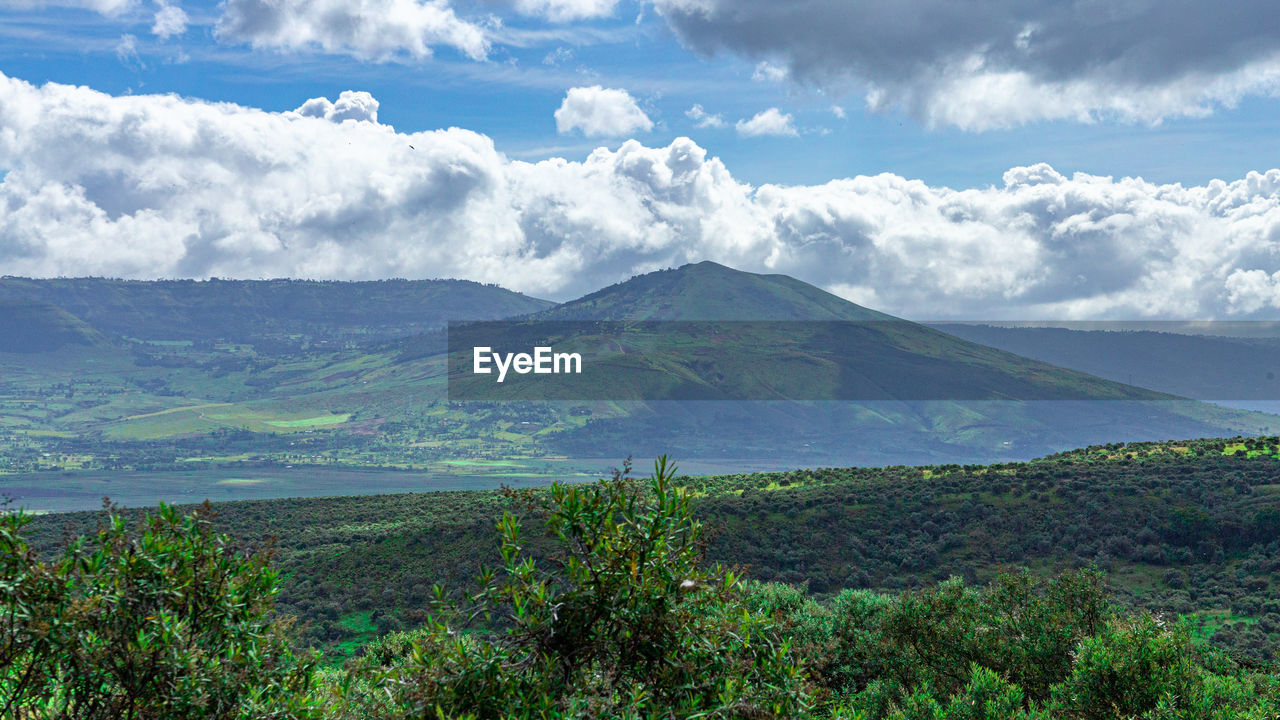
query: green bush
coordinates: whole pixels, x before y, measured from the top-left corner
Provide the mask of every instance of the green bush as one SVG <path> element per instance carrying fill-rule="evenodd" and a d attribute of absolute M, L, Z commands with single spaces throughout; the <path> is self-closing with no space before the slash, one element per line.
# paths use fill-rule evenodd
<path fill-rule="evenodd" d="M 411 637 L 407 660 L 402 638 L 374 647 L 360 667 L 366 677 L 379 670 L 390 701 L 377 709 L 364 702 L 349 703 L 348 714 L 381 712 L 385 717 L 624 717 L 709 718 L 796 717 L 809 708 L 804 679 L 778 632 L 773 614 L 745 606 L 746 587 L 734 571 L 702 564 L 702 525 L 693 519 L 688 495 L 671 484 L 674 468 L 662 457 L 647 488 L 620 471 L 612 480 L 585 486 L 556 485 L 546 493 L 512 493 L 542 518 L 556 549 L 540 562 L 523 549 L 520 524 L 510 511 L 500 520 L 502 569 L 482 577 L 482 590 L 461 603 L 445 601 L 441 590 L 433 622 Z"/>
<path fill-rule="evenodd" d="M 23 516 L 6 516 L 0 530 L 0 547 L 5 559 L 0 567 L 0 654 L 0 716 L 28 718 L 288 718 L 312 716 L 318 709 L 309 694 L 314 658 L 290 651 L 286 625 L 271 614 L 277 579 L 265 555 L 241 553 L 210 528 L 207 507 L 188 516 L 164 505 L 131 534 L 122 518 L 110 513 L 95 539 L 73 543 L 55 562 L 39 562 L 22 539 Z"/>

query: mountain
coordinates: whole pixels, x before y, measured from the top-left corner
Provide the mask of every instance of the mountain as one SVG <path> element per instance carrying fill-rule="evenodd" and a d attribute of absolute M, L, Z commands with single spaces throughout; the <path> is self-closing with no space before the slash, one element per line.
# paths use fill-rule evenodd
<path fill-rule="evenodd" d="M 252 344 L 264 350 L 297 348 L 306 345 L 342 347 L 348 344 L 369 345 L 442 328 L 449 320 L 502 318 L 541 310 L 553 304 L 494 286 L 459 280 L 395 280 L 360 282 L 285 280 L 134 281 L 97 278 L 32 279 L 3 276 L 0 280 L 0 298 L 37 301 L 57 306 L 109 336 L 148 341 L 231 342 Z"/>
<path fill-rule="evenodd" d="M 586 358 L 582 375 L 532 379 L 522 387 L 511 381 L 498 386 L 490 377 L 472 374 L 470 352 L 460 352 L 450 388 L 477 389 L 485 399 L 554 398 L 613 400 L 639 399 L 922 400 L 1170 400 L 1168 396 L 1028 359 L 865 308 L 787 276 L 748 273 L 707 262 L 646 274 L 541 312 L 519 318 L 452 328 L 460 351 L 473 344 L 519 349 L 542 343 L 567 352 L 580 351 Z M 528 394 L 529 387 L 548 388 L 548 395 Z"/>
<path fill-rule="evenodd" d="M 932 327 L 959 337 L 1063 367 L 1075 369 L 1101 377 L 1159 391 L 1202 400 L 1280 401 L 1280 337 L 1244 337 L 1126 329 L 1129 324 L 1101 324 L 1110 329 L 1082 329 L 1051 327 L 1008 327 L 980 324 L 942 323 Z M 1213 333 L 1214 325 L 1204 329 Z"/>
<path fill-rule="evenodd" d="M 566 303 L 541 311 L 529 319 L 539 321 L 607 320 L 614 321 L 882 321 L 896 318 L 854 304 L 814 286 L 784 275 L 751 273 L 737 270 L 709 261 L 640 275 Z"/>
<path fill-rule="evenodd" d="M 26 354 L 56 351 L 66 346 L 92 346 L 105 344 L 105 339 L 87 324 L 58 307 L 38 301 L 0 298 L 0 352 Z"/>
<path fill-rule="evenodd" d="M 89 351 L 0 356 L 0 492 L 18 487 L 89 504 L 132 488 L 175 500 L 304 494 L 408 489 L 420 482 L 536 482 L 592 474 L 624 457 L 672 453 L 690 465 L 726 472 L 783 467 L 957 463 L 1018 460 L 1096 443 L 1260 434 L 1280 426 L 1280 419 L 1177 398 L 994 349 L 862 307 L 785 276 L 752 274 L 702 263 L 641 276 L 557 307 L 475 283 L 136 283 L 90 280 L 0 282 L 6 288 L 73 288 L 60 296 L 100 325 L 97 331 L 47 303 L 25 301 L 24 348 L 37 338 Z M 447 356 L 425 339 L 444 340 L 440 329 L 399 340 L 387 336 L 454 317 L 448 338 L 490 325 L 499 311 L 532 309 L 501 323 L 523 340 L 554 331 L 559 339 L 604 349 L 591 361 L 608 373 L 561 378 L 576 394 L 551 401 L 533 394 L 505 402 L 452 398 Z M 91 297 L 119 311 L 120 316 L 86 305 Z M 66 481 L 49 483 L 48 470 L 69 471 Z M 214 313 L 220 293 L 227 297 L 225 318 Z M 33 327 L 67 329 L 33 336 Z M 248 341 L 214 341 L 238 333 Z M 391 306 L 396 297 L 418 305 Z"/>
<path fill-rule="evenodd" d="M 541 312 L 504 322 L 476 324 L 479 336 L 494 327 L 511 337 L 496 339 L 494 347 L 540 338 L 558 350 L 582 348 L 598 352 L 591 361 L 603 374 L 538 379 L 546 387 L 568 388 L 568 394 L 539 394 L 462 372 L 456 362 L 450 376 L 450 399 L 594 401 L 587 422 L 544 434 L 543 443 L 567 455 L 673 452 L 687 457 L 754 458 L 805 464 L 875 464 L 909 462 L 960 462 L 1027 457 L 1090 443 L 1258 432 L 1280 419 L 1218 408 L 1026 358 L 865 308 L 787 276 L 746 273 L 706 262 L 644 275 Z"/>

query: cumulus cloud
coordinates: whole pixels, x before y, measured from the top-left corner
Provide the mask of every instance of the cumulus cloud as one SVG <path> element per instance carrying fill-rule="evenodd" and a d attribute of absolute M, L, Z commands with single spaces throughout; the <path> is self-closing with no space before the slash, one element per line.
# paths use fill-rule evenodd
<path fill-rule="evenodd" d="M 792 115 L 782 112 L 777 108 L 769 108 L 758 113 L 749 119 L 739 120 L 735 125 L 738 134 L 743 137 L 776 136 L 794 136 L 798 134 L 794 124 Z"/>
<path fill-rule="evenodd" d="M 336 103 L 322 97 L 310 99 L 294 111 L 297 116 L 323 119 L 338 123 L 348 120 L 377 123 L 377 113 L 380 103 L 370 93 L 362 91 L 342 91 Z"/>
<path fill-rule="evenodd" d="M 293 51 L 315 49 L 328 53 L 351 55 L 362 60 L 386 61 L 403 54 L 419 59 L 431 56 L 435 46 L 451 47 L 474 59 L 485 59 L 489 48 L 489 41 L 483 28 L 458 17 L 447 0 L 226 0 L 215 30 L 219 39 L 225 42 L 250 44 L 254 47 Z"/>
<path fill-rule="evenodd" d="M 1243 313 L 1255 313 L 1263 309 L 1271 310 L 1280 309 L 1280 271 L 1269 274 L 1265 271 L 1257 269 L 1249 270 L 1235 269 L 1227 278 L 1225 284 L 1229 306 L 1232 310 Z"/>
<path fill-rule="evenodd" d="M 701 104 L 694 104 L 690 109 L 685 112 L 686 116 L 695 121 L 697 127 L 702 128 L 722 128 L 727 124 L 719 114 L 710 114 L 705 111 Z"/>
<path fill-rule="evenodd" d="M 175 5 L 171 5 L 166 2 L 160 2 L 154 17 L 152 33 L 162 39 L 168 39 L 185 33 L 189 19 L 188 15 L 179 7 Z"/>
<path fill-rule="evenodd" d="M 515 0 L 515 9 L 522 14 L 542 17 L 553 22 L 566 22 L 585 19 L 607 17 L 613 14 L 617 0 Z"/>
<path fill-rule="evenodd" d="M 1280 86 L 1280 24 L 1274 23 L 1275 5 L 1268 0 L 1243 0 L 1226 4 L 1204 0 L 1122 0 L 1102 4 L 1089 0 L 925 0 L 909 3 L 887 3 L 870 0 L 805 0 L 783 3 L 772 0 L 654 0 L 657 9 L 686 44 L 703 53 L 730 52 L 756 61 L 781 62 L 791 79 L 841 89 L 862 87 L 871 109 L 901 107 L 927 123 L 979 130 L 1061 118 L 1089 122 L 1108 118 L 1155 123 L 1167 117 L 1200 116 L 1252 94 L 1274 94 Z"/>
<path fill-rule="evenodd" d="M 37 276 L 378 278 L 383 277 L 459 277 L 497 283 L 536 295 L 564 300 L 640 272 L 707 259 L 751 271 L 787 273 L 864 304 L 911 318 L 1029 319 L 1275 317 L 1280 308 L 1280 169 L 1191 187 L 1061 172 L 1044 164 L 1011 169 L 992 187 L 955 190 L 889 174 L 841 179 L 814 186 L 747 185 L 687 137 L 654 149 L 629 140 L 616 150 L 598 149 L 582 161 L 513 162 L 481 134 L 459 129 L 405 134 L 377 122 L 377 101 L 362 92 L 308 101 L 295 111 L 278 113 L 170 96 L 109 96 L 87 88 L 50 84 L 38 87 L 0 75 L 0 226 L 0 274 Z"/>
<path fill-rule="evenodd" d="M 654 123 L 639 107 L 635 101 L 625 90 L 596 86 L 570 88 L 554 115 L 558 132 L 563 134 L 578 130 L 588 137 L 619 137 L 638 131 L 650 131 Z"/>

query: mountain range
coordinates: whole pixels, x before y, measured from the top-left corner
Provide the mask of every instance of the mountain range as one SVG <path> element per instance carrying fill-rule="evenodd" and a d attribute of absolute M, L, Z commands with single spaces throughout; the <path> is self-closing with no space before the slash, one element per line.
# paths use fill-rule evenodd
<path fill-rule="evenodd" d="M 9 345 L 0 345 L 0 458 L 0 472 L 28 473 L 44 469 L 104 471 L 331 467 L 440 473 L 480 465 L 494 477 L 546 477 L 565 472 L 589 472 L 601 462 L 666 453 L 722 469 L 977 462 L 1022 459 L 1095 443 L 1258 434 L 1280 426 L 1280 417 L 1215 406 L 1046 362 L 864 308 L 788 276 L 745 273 L 708 262 L 639 276 L 558 306 L 491 286 L 455 281 L 390 281 L 383 283 L 225 281 L 0 280 L 0 327 Z M 592 378 L 590 392 L 565 401 L 526 397 L 462 400 L 450 397 L 445 324 L 454 321 L 452 332 L 505 317 L 504 326 L 527 329 L 560 328 L 562 342 L 600 345 L 599 326 L 615 322 L 635 330 L 608 355 L 610 373 Z M 682 336 L 682 356 L 640 352 L 646 332 L 665 323 L 715 332 Z M 237 475 L 216 480 L 249 488 L 255 480 Z M 672 387 L 697 390 L 691 395 L 650 392 Z"/>

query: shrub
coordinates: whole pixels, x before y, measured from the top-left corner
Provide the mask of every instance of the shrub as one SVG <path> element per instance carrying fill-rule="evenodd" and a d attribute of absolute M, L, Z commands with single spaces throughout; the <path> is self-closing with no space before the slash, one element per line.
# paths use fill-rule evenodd
<path fill-rule="evenodd" d="M 130 534 L 123 519 L 111 512 L 95 538 L 70 545 L 57 561 L 39 563 L 22 539 L 22 516 L 6 517 L 0 539 L 5 558 L 0 567 L 1 654 L 0 716 L 78 718 L 304 718 L 318 710 L 309 693 L 314 657 L 295 655 L 289 648 L 286 625 L 272 615 L 277 580 L 266 555 L 240 553 L 210 527 L 208 506 L 187 516 L 162 505 L 157 513 L 146 516 L 138 532 Z"/>
<path fill-rule="evenodd" d="M 405 651 L 401 640 L 386 642 L 373 650 L 357 673 L 375 670 L 378 659 L 392 659 L 382 683 L 392 700 L 381 709 L 387 716 L 504 718 L 509 717 L 615 717 L 712 718 L 793 717 L 808 707 L 803 677 L 767 608 L 748 609 L 744 584 L 735 572 L 721 567 L 703 568 L 701 524 L 693 519 L 688 495 L 671 484 L 675 468 L 660 457 L 647 488 L 620 470 L 613 479 L 586 486 L 555 485 L 546 493 L 511 493 L 541 517 L 556 549 L 540 563 L 523 549 L 520 523 L 510 511 L 500 520 L 502 569 L 481 576 L 482 590 L 463 603 L 446 601 L 441 589 L 432 622 L 409 638 L 412 646 L 407 661 L 395 662 Z M 471 622 L 487 619 L 484 628 L 472 629 Z"/>

